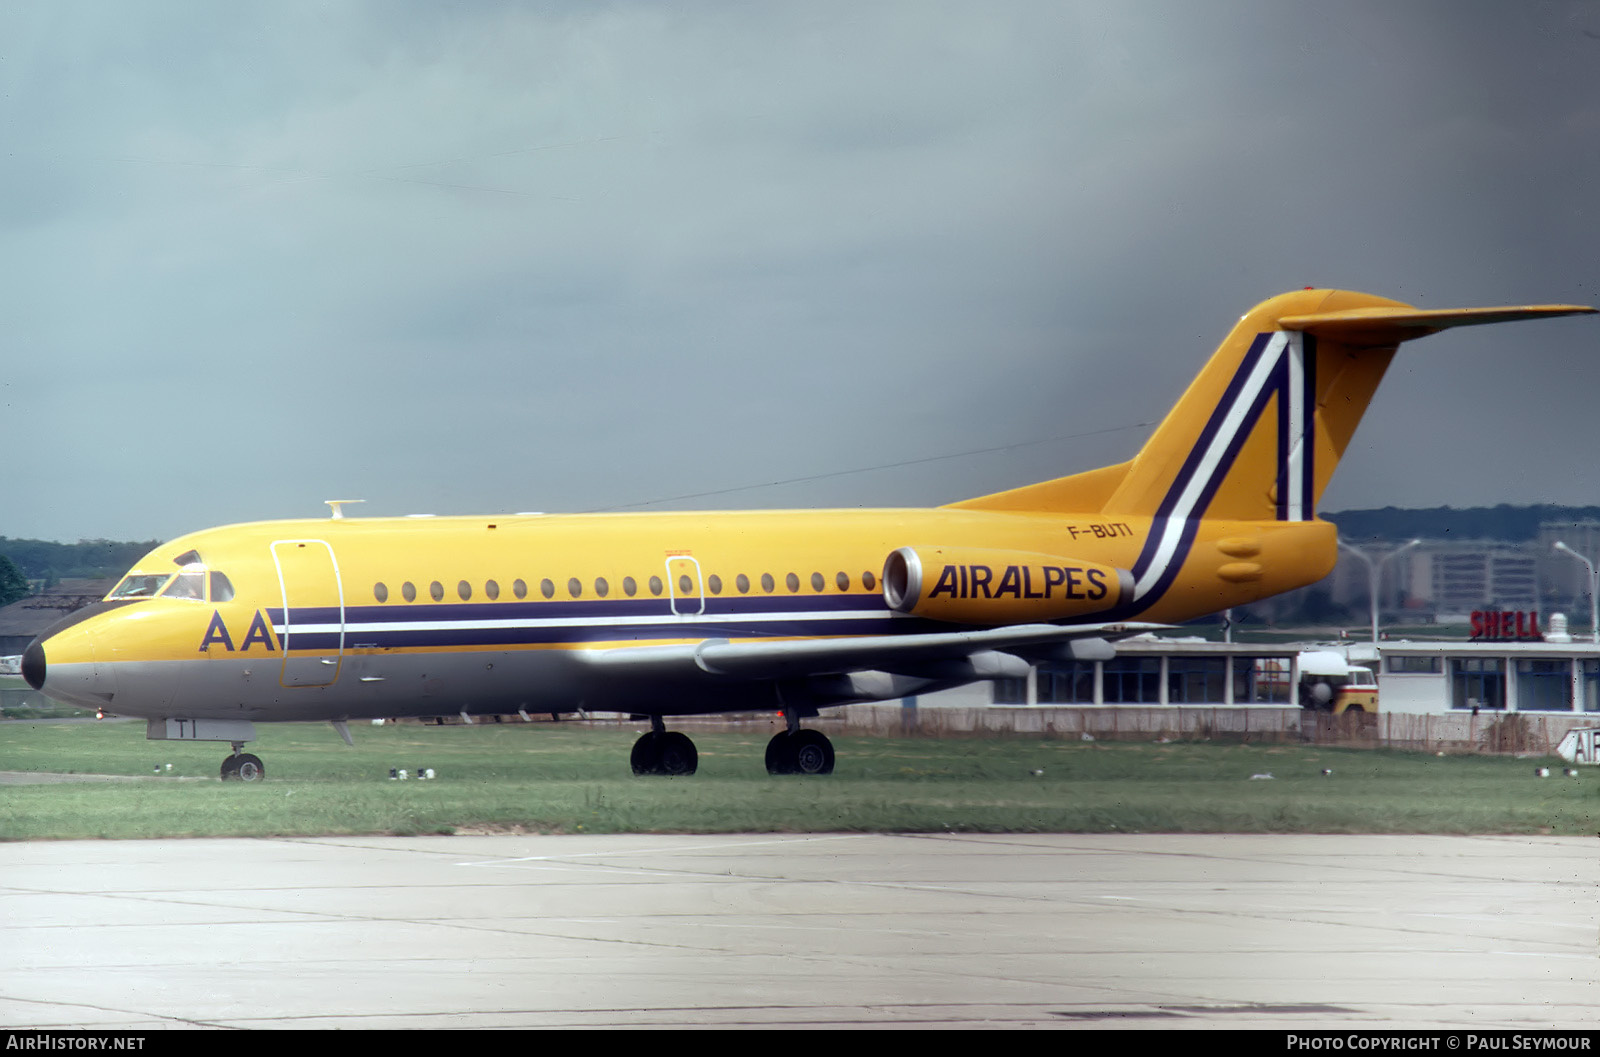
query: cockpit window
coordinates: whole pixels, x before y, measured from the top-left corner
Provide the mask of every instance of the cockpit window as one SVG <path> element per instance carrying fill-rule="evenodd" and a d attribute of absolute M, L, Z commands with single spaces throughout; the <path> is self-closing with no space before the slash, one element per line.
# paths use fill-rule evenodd
<path fill-rule="evenodd" d="M 163 598 L 179 598 L 205 601 L 206 572 L 203 567 L 191 566 L 178 574 L 162 594 Z"/>
<path fill-rule="evenodd" d="M 221 571 L 211 571 L 210 576 L 211 602 L 223 602 L 232 600 L 234 596 L 234 588 L 229 579 Z"/>
<path fill-rule="evenodd" d="M 190 550 L 174 559 L 174 564 L 182 567 L 186 567 L 190 565 L 200 563 L 202 559 L 196 550 Z"/>
<path fill-rule="evenodd" d="M 135 573 L 127 576 L 109 595 L 108 599 L 133 599 L 155 597 L 170 578 L 170 574 L 140 574 Z"/>

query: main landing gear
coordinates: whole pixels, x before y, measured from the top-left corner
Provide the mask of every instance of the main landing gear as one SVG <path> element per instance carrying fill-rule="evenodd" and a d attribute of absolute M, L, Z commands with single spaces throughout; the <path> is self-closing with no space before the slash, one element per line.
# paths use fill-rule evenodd
<path fill-rule="evenodd" d="M 652 729 L 637 740 L 631 754 L 632 771 L 637 775 L 654 775 L 685 776 L 695 774 L 699 756 L 693 741 L 682 732 L 666 731 L 660 716 L 651 717 Z"/>
<path fill-rule="evenodd" d="M 834 772 L 835 752 L 830 740 L 821 731 L 798 727 L 798 717 L 788 716 L 789 727 L 772 738 L 766 747 L 765 762 L 768 773 L 775 775 L 826 775 Z M 651 716 L 652 729 L 638 738 L 632 749 L 631 762 L 633 773 L 639 775 L 687 776 L 696 773 L 699 755 L 693 741 L 681 732 L 665 730 L 661 716 Z"/>
<path fill-rule="evenodd" d="M 241 753 L 242 743 L 235 741 L 232 745 L 233 753 L 222 762 L 220 776 L 222 781 L 236 780 L 248 783 L 262 782 L 265 775 L 264 766 L 261 760 L 253 754 Z"/>
<path fill-rule="evenodd" d="M 831 774 L 834 768 L 835 752 L 830 740 L 821 732 L 796 725 L 775 735 L 769 742 L 766 751 L 766 767 L 769 774 L 778 775 L 790 774 L 819 775 Z"/>

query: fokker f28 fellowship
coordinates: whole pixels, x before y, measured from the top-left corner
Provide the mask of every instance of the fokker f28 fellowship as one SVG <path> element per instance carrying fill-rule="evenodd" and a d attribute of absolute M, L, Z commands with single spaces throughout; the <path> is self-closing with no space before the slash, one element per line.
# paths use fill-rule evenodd
<path fill-rule="evenodd" d="M 260 780 L 262 761 L 241 751 L 258 722 L 329 720 L 347 740 L 349 719 L 618 710 L 652 722 L 631 753 L 635 773 L 693 774 L 698 760 L 692 741 L 664 724 L 671 716 L 776 709 L 787 721 L 765 752 L 771 773 L 830 773 L 835 755 L 826 736 L 799 724 L 825 707 L 886 700 L 980 680 L 1024 675 L 1033 660 L 1110 658 L 1115 640 L 1148 626 L 1178 622 L 1317 582 L 1335 565 L 1336 529 L 1313 511 L 1400 342 L 1452 327 L 1594 312 L 1574 304 L 1428 311 L 1362 293 L 1309 288 L 1272 298 L 1246 313 L 1132 461 L 930 509 L 714 512 L 402 519 L 340 517 L 245 524 L 192 533 L 151 551 L 107 597 L 50 629 L 26 649 L 22 668 L 30 685 L 63 701 L 148 720 L 148 737 L 232 742 L 222 777 Z"/>

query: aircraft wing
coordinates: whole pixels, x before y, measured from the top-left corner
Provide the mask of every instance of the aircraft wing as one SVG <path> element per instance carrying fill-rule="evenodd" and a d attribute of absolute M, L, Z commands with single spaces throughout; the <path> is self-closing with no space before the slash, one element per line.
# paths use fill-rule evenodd
<path fill-rule="evenodd" d="M 1109 640 L 1166 627 L 1158 624 L 1122 622 L 1065 626 L 1043 624 L 921 634 L 788 640 L 746 640 L 708 639 L 697 643 L 600 649 L 586 653 L 585 662 L 610 674 L 670 679 L 692 676 L 748 680 L 787 679 L 871 670 L 914 675 L 979 678 L 1016 674 L 1005 661 L 1013 661 L 1025 675 L 1027 663 L 1016 656 L 1085 660 L 1108 659 L 1115 654 Z"/>

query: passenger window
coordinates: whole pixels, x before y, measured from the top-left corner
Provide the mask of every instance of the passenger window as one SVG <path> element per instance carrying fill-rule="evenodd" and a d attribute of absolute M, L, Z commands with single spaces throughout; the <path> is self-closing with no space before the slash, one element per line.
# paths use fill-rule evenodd
<path fill-rule="evenodd" d="M 839 590 L 843 592 L 849 591 L 850 587 L 850 578 L 847 573 L 840 571 L 836 576 L 836 584 Z"/>
<path fill-rule="evenodd" d="M 437 602 L 442 601 L 444 594 L 444 590 L 442 584 L 437 581 L 432 581 L 429 589 L 431 598 Z"/>
<path fill-rule="evenodd" d="M 812 588 L 815 591 L 820 592 L 824 590 L 825 582 L 821 572 L 813 572 L 810 579 Z"/>
<path fill-rule="evenodd" d="M 524 580 L 519 578 L 513 581 L 513 592 L 516 598 L 520 600 L 526 598 L 527 594 L 527 586 Z"/>
<path fill-rule="evenodd" d="M 378 602 L 383 603 L 387 601 L 388 597 L 388 590 L 386 586 L 383 582 L 379 582 L 374 585 L 374 596 Z M 216 585 L 213 581 L 213 593 L 215 596 L 216 590 Z"/>
<path fill-rule="evenodd" d="M 582 585 L 581 581 L 574 577 L 569 579 L 567 587 L 571 597 L 576 598 L 581 597 L 582 591 Z"/>
<path fill-rule="evenodd" d="M 750 587 L 750 582 L 748 578 L 745 574 L 741 573 L 736 576 L 736 587 L 741 594 L 748 594 Z"/>
<path fill-rule="evenodd" d="M 494 580 L 491 579 L 485 582 L 485 594 L 488 599 L 492 601 L 498 599 L 499 593 L 499 584 Z"/>
<path fill-rule="evenodd" d="M 720 578 L 717 574 L 711 574 L 708 579 L 708 586 L 711 593 L 715 595 L 720 595 L 722 588 L 722 582 Z"/>
<path fill-rule="evenodd" d="M 472 593 L 472 587 L 468 581 L 463 580 L 458 582 L 458 595 L 464 601 L 470 600 Z"/>
<path fill-rule="evenodd" d="M 770 573 L 763 573 L 761 577 L 761 583 L 763 591 L 767 593 L 773 592 L 775 588 L 775 581 Z"/>
<path fill-rule="evenodd" d="M 409 582 L 403 582 L 402 591 L 403 598 L 407 602 L 414 602 L 416 598 L 416 589 L 413 583 Z"/>
<path fill-rule="evenodd" d="M 874 574 L 869 571 L 862 573 L 862 583 L 865 589 L 874 591 L 876 582 Z"/>
<path fill-rule="evenodd" d="M 625 594 L 629 597 L 635 596 L 637 589 L 637 582 L 630 576 L 623 578 L 623 589 Z"/>
<path fill-rule="evenodd" d="M 540 588 L 542 596 L 547 599 L 551 599 L 556 591 L 553 583 L 550 579 L 546 578 L 541 580 Z"/>
<path fill-rule="evenodd" d="M 798 592 L 800 588 L 800 581 L 796 574 L 791 572 L 787 574 L 785 582 L 788 590 L 792 593 Z"/>
<path fill-rule="evenodd" d="M 606 597 L 609 592 L 609 585 L 607 580 L 602 577 L 597 577 L 595 581 L 595 590 L 598 597 Z"/>
<path fill-rule="evenodd" d="M 651 576 L 649 582 L 649 588 L 653 596 L 661 596 L 663 589 L 663 582 L 659 576 Z"/>
<path fill-rule="evenodd" d="M 692 579 L 686 574 L 680 575 L 679 586 L 679 591 L 681 595 L 687 597 L 692 596 L 693 592 L 692 587 Z"/>
<path fill-rule="evenodd" d="M 216 603 L 233 600 L 235 592 L 230 580 L 222 572 L 214 571 L 210 573 L 211 600 Z"/>

